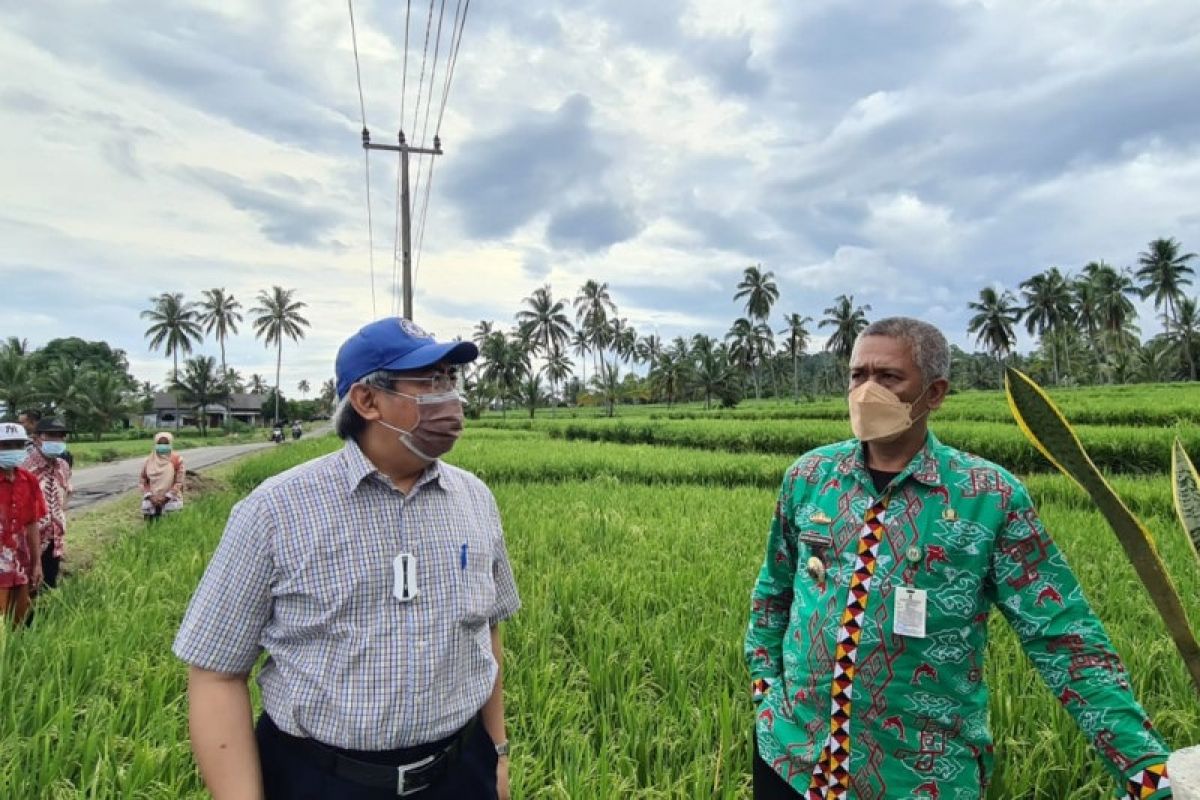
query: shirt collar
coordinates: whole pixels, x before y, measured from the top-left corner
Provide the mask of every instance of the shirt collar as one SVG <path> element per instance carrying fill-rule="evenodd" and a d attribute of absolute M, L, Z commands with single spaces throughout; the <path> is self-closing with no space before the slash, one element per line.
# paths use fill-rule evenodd
<path fill-rule="evenodd" d="M 352 494 L 367 478 L 378 474 L 379 479 L 390 485 L 390 480 L 382 474 L 363 452 L 355 440 L 351 438 L 346 440 L 340 455 L 343 468 L 341 471 L 346 480 L 346 492 Z M 410 496 L 427 484 L 433 484 L 443 491 L 447 488 L 444 482 L 444 475 L 440 460 L 436 460 L 426 468 L 421 476 L 414 484 L 409 494 Z"/>
<path fill-rule="evenodd" d="M 930 487 L 943 485 L 940 466 L 936 452 L 942 445 L 930 430 L 924 445 L 897 477 L 895 482 L 897 486 L 904 480 L 911 476 L 916 481 Z M 864 485 L 874 487 L 866 463 L 862 442 L 855 440 L 854 445 L 845 456 L 843 462 L 845 472 L 853 472 Z"/>

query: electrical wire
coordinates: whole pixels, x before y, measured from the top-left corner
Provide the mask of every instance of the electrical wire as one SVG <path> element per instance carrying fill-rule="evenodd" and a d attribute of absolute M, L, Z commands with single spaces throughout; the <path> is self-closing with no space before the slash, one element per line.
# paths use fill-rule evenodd
<path fill-rule="evenodd" d="M 373 219 L 370 192 L 371 183 L 370 178 L 369 150 L 364 147 L 365 186 L 368 226 L 370 278 L 372 305 L 372 317 L 377 316 L 375 288 L 375 275 L 373 255 L 374 251 L 373 240 Z M 364 140 L 368 134 L 368 129 L 365 111 L 365 102 L 361 79 L 361 72 L 357 41 L 356 29 L 353 12 L 352 0 L 347 0 L 356 73 L 356 79 L 360 104 L 360 111 L 363 128 Z"/>
<path fill-rule="evenodd" d="M 430 73 L 429 90 L 426 96 L 426 107 L 418 146 L 422 148 L 429 148 L 428 130 L 433 94 L 433 90 L 437 80 L 437 69 L 440 52 L 440 43 L 444 19 L 446 0 L 442 0 L 440 8 L 437 29 L 434 40 L 435 44 L 433 58 Z M 424 157 L 418 158 L 413 192 L 413 196 L 420 196 L 423 169 L 426 163 L 432 165 L 435 156 L 420 154 Z"/>

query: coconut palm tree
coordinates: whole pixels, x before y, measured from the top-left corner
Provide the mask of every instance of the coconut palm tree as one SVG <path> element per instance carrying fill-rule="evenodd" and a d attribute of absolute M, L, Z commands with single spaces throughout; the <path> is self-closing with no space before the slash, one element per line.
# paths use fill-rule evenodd
<path fill-rule="evenodd" d="M 96 440 L 100 439 L 102 434 L 111 429 L 116 422 L 132 409 L 124 377 L 113 370 L 101 369 L 99 370 L 87 370 L 81 377 L 82 391 L 79 397 L 79 408 L 81 417 L 87 420 Z"/>
<path fill-rule="evenodd" d="M 582 370 L 582 383 L 587 386 L 587 357 L 591 352 L 591 342 L 588 331 L 579 326 L 575 331 L 570 340 L 570 345 L 573 353 L 580 358 Z"/>
<path fill-rule="evenodd" d="M 267 385 L 264 376 L 254 372 L 250 377 L 247 386 L 249 393 L 253 395 L 261 395 L 266 393 L 267 389 Z"/>
<path fill-rule="evenodd" d="M 492 396 L 501 402 L 504 415 L 506 416 L 506 402 L 516 395 L 518 386 L 523 376 L 529 372 L 530 366 L 528 350 L 524 347 L 521 337 L 516 334 L 506 334 L 501 331 L 494 331 L 484 343 L 481 352 L 484 363 L 480 378 L 489 384 L 496 393 Z"/>
<path fill-rule="evenodd" d="M 1019 320 L 1020 308 L 1017 304 L 1015 296 L 1008 290 L 999 291 L 994 287 L 989 286 L 981 290 L 977 301 L 967 303 L 970 309 L 977 312 L 968 323 L 968 332 L 977 334 L 976 342 L 984 344 L 986 350 L 1002 361 L 1011 352 L 1015 344 L 1014 326 Z"/>
<path fill-rule="evenodd" d="M 761 396 L 757 369 L 759 354 L 759 345 L 754 323 L 748 318 L 743 317 L 736 319 L 724 338 L 729 347 L 730 360 L 733 365 L 745 373 L 750 373 L 754 382 L 756 399 Z"/>
<path fill-rule="evenodd" d="M 616 357 L 626 364 L 635 358 L 638 338 L 636 330 L 625 318 L 614 318 L 611 322 L 610 328 L 611 334 L 611 343 Z"/>
<path fill-rule="evenodd" d="M 199 315 L 198 320 L 204 327 L 205 332 L 214 336 L 219 344 L 221 359 L 221 374 L 225 375 L 227 368 L 226 361 L 225 342 L 229 335 L 238 333 L 237 324 L 244 320 L 240 311 L 241 305 L 232 294 L 228 294 L 222 287 L 202 291 L 203 298 L 198 304 Z"/>
<path fill-rule="evenodd" d="M 660 392 L 665 397 L 669 408 L 680 393 L 688 367 L 688 362 L 680 359 L 671 351 L 660 355 L 648 373 L 647 377 L 653 391 Z"/>
<path fill-rule="evenodd" d="M 663 354 L 663 345 L 660 337 L 653 333 L 639 339 L 635 349 L 635 356 L 636 360 L 647 365 L 648 373 L 653 371 Z"/>
<path fill-rule="evenodd" d="M 551 388 L 550 402 L 552 415 L 556 413 L 556 409 L 558 402 L 556 387 L 563 384 L 573 373 L 573 364 L 571 360 L 562 349 L 553 349 L 545 361 L 542 372 L 550 382 Z"/>
<path fill-rule="evenodd" d="M 224 381 L 230 387 L 230 391 L 236 393 L 241 393 L 245 391 L 245 383 L 240 372 L 234 368 L 226 368 L 224 372 Z"/>
<path fill-rule="evenodd" d="M 1173 326 L 1165 331 L 1164 337 L 1178 350 L 1189 380 L 1195 381 L 1197 376 L 1196 354 L 1200 348 L 1200 311 L 1197 298 L 1183 297 L 1176 307 L 1176 318 Z"/>
<path fill-rule="evenodd" d="M 20 349 L 5 347 L 0 353 L 0 399 L 4 404 L 8 414 L 13 417 L 20 411 L 32 404 L 38 396 L 37 386 L 29 358 Z"/>
<path fill-rule="evenodd" d="M 605 404 L 606 410 L 606 416 L 610 417 L 614 416 L 616 404 L 622 399 L 624 387 L 621 378 L 618 365 L 614 363 L 603 367 L 601 372 L 593 377 L 592 381 L 593 387 Z"/>
<path fill-rule="evenodd" d="M 326 413 L 332 413 L 337 401 L 336 385 L 334 379 L 328 379 L 322 384 L 319 399 Z"/>
<path fill-rule="evenodd" d="M 183 375 L 172 381 L 172 388 L 196 413 L 198 425 L 202 436 L 207 437 L 208 421 L 208 406 L 227 402 L 230 397 L 230 389 L 214 358 L 210 356 L 199 356 L 186 361 Z"/>
<path fill-rule="evenodd" d="M 284 289 L 276 284 L 270 292 L 260 291 L 257 297 L 258 305 L 249 311 L 255 315 L 252 322 L 257 338 L 263 338 L 265 346 L 275 345 L 277 352 L 274 407 L 274 421 L 279 422 L 279 391 L 283 338 L 289 338 L 296 342 L 305 337 L 304 328 L 310 327 L 310 323 L 299 313 L 307 304 L 294 299 L 295 289 Z"/>
<path fill-rule="evenodd" d="M 573 327 L 565 312 L 566 306 L 564 302 L 554 300 L 550 285 L 548 284 L 535 290 L 532 295 L 522 300 L 529 308 L 518 311 L 516 318 L 518 324 L 532 343 L 534 352 L 548 359 L 553 353 L 560 352 L 569 342 Z M 558 388 L 552 378 L 550 389 L 552 397 Z"/>
<path fill-rule="evenodd" d="M 825 318 L 819 323 L 819 328 L 832 327 L 833 332 L 826 344 L 825 349 L 835 354 L 843 365 L 848 364 L 856 340 L 861 332 L 869 323 L 865 313 L 871 310 L 871 305 L 855 306 L 853 295 L 843 295 L 836 297 L 833 305 L 824 309 Z"/>
<path fill-rule="evenodd" d="M 530 419 L 534 419 L 537 407 L 547 402 L 550 398 L 543 390 L 540 378 L 540 371 L 536 372 L 530 369 L 518 383 L 516 387 L 516 400 L 528 410 Z"/>
<path fill-rule="evenodd" d="M 737 286 L 737 290 L 734 295 L 734 300 L 745 298 L 745 308 L 748 316 L 756 320 L 764 321 L 768 318 L 773 305 L 780 295 L 777 285 L 774 280 L 774 273 L 770 271 L 763 272 L 760 264 L 745 268 L 742 279 Z"/>
<path fill-rule="evenodd" d="M 75 423 L 79 395 L 82 390 L 81 381 L 83 369 L 78 363 L 66 357 L 59 357 L 40 374 L 36 381 L 38 392 L 53 408 L 55 414 L 60 414 L 66 418 L 69 424 Z"/>
<path fill-rule="evenodd" d="M 1180 254 L 1180 244 L 1173 238 L 1165 239 L 1159 238 L 1150 242 L 1147 251 L 1139 254 L 1138 263 L 1142 266 L 1135 274 L 1141 281 L 1141 295 L 1143 299 L 1153 297 L 1155 310 L 1166 304 L 1166 313 L 1164 319 L 1167 332 L 1178 323 L 1177 307 L 1185 297 L 1182 287 L 1190 285 L 1194 269 L 1187 263 L 1197 257 L 1195 253 Z M 1184 357 L 1189 367 L 1190 380 L 1197 380 L 1188 337 L 1181 337 Z"/>
<path fill-rule="evenodd" d="M 152 299 L 153 308 L 141 312 L 141 317 L 151 321 L 151 325 L 145 332 L 151 351 L 163 347 L 166 354 L 174 359 L 170 381 L 174 382 L 178 375 L 178 353 L 191 354 L 194 345 L 201 344 L 203 337 L 199 316 L 193 304 L 184 301 L 182 293 L 171 293 L 165 292 Z M 176 413 L 176 428 L 180 427 L 180 415 Z M 180 404 L 176 396 L 176 408 Z"/>
<path fill-rule="evenodd" d="M 737 382 L 737 374 L 731 362 L 730 352 L 729 348 L 708 337 L 704 337 L 694 351 L 696 357 L 692 377 L 695 387 L 705 396 L 705 410 L 711 409 L 711 401 L 714 396 L 725 396 Z"/>
<path fill-rule="evenodd" d="M 813 322 L 812 318 L 795 313 L 784 316 L 785 327 L 777 332 L 786 336 L 784 350 L 791 359 L 793 368 L 793 385 L 795 402 L 799 403 L 799 364 L 800 356 L 806 351 L 811 334 L 805 326 Z"/>
<path fill-rule="evenodd" d="M 1119 351 L 1124 352 L 1137 343 L 1135 333 L 1136 327 L 1135 322 L 1137 314 L 1131 298 L 1140 294 L 1129 268 L 1116 269 L 1100 261 L 1092 274 L 1093 290 L 1102 341 L 1106 341 L 1106 351 L 1110 345 Z"/>
<path fill-rule="evenodd" d="M 305 400 L 307 395 L 311 390 L 311 385 L 307 379 L 303 379 L 297 383 L 297 390 Z"/>
<path fill-rule="evenodd" d="M 1052 360 L 1054 382 L 1059 384 L 1058 343 L 1074 320 L 1075 313 L 1072 301 L 1071 283 L 1055 266 L 1032 277 L 1019 284 L 1026 303 L 1021 312 L 1024 316 L 1026 330 L 1031 335 L 1037 334 L 1041 338 L 1043 346 L 1048 344 Z"/>
<path fill-rule="evenodd" d="M 594 352 L 598 354 L 601 367 L 605 366 L 604 352 L 611 343 L 611 332 L 608 322 L 609 314 L 617 315 L 617 308 L 611 297 L 607 283 L 602 283 L 589 279 L 581 288 L 573 302 L 579 327 L 588 332 L 588 340 Z"/>

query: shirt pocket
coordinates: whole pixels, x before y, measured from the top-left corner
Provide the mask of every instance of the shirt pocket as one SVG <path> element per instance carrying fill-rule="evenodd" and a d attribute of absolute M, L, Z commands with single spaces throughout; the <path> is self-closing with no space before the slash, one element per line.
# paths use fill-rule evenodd
<path fill-rule="evenodd" d="M 459 622 L 467 627 L 476 628 L 486 624 L 493 612 L 497 594 L 493 571 L 493 557 L 491 545 L 483 536 L 472 536 L 459 546 L 456 555 L 456 597 Z"/>

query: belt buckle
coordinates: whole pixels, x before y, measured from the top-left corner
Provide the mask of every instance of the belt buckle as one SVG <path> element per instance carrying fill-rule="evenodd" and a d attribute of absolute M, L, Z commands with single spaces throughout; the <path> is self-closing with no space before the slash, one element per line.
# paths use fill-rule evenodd
<path fill-rule="evenodd" d="M 415 762 L 397 767 L 398 778 L 397 789 L 397 795 L 401 797 L 407 797 L 416 794 L 429 787 L 423 786 L 409 790 L 406 788 L 407 774 L 412 771 L 422 768 L 433 762 L 436 758 L 436 753 Z"/>

